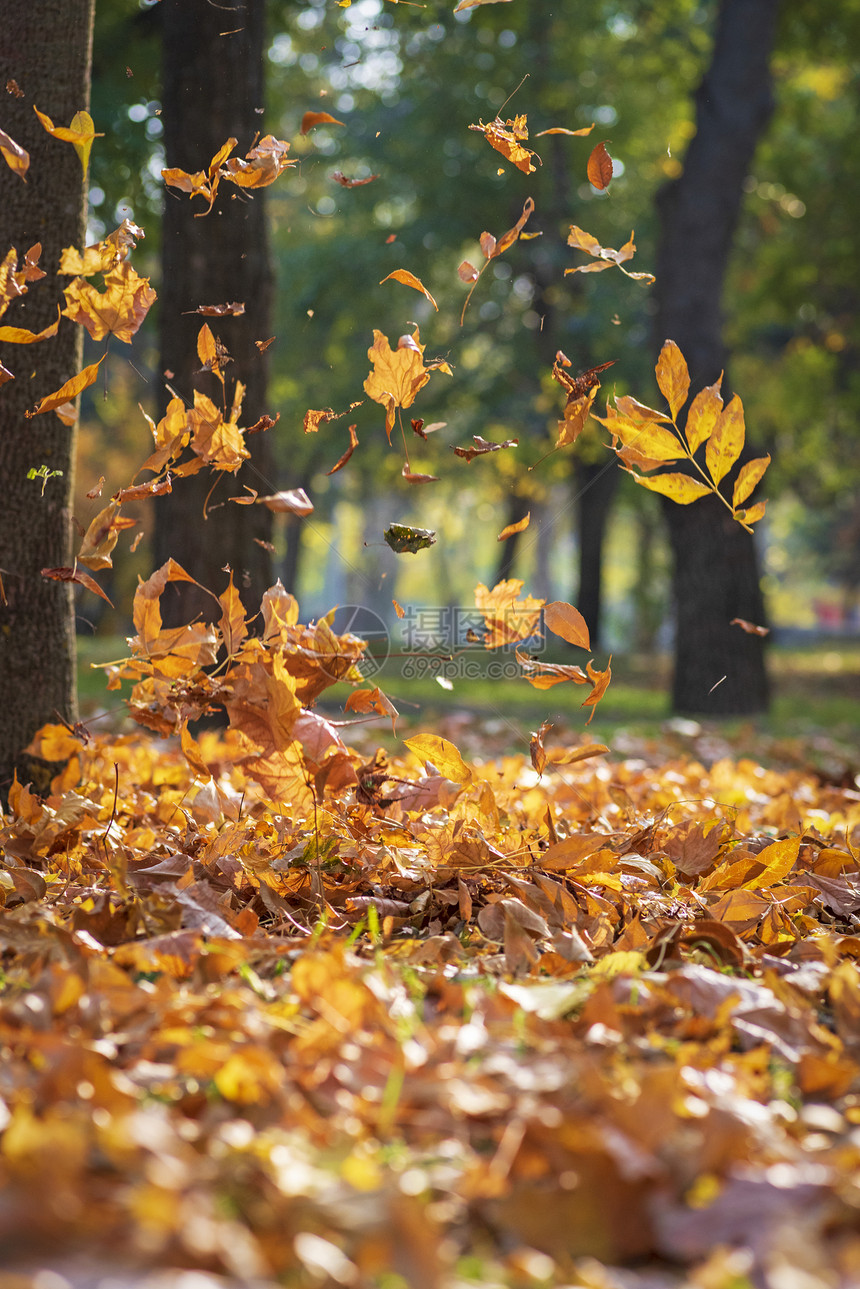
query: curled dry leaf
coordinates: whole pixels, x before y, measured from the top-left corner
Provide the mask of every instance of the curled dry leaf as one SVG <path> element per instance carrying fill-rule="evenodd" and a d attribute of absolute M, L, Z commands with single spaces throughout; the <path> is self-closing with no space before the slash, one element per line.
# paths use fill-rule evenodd
<path fill-rule="evenodd" d="M 436 311 L 438 311 L 438 306 L 434 298 L 421 281 L 413 274 L 409 271 L 404 269 L 397 269 L 391 273 L 379 283 L 381 285 L 390 280 L 394 280 L 402 284 L 407 285 L 420 292 L 430 301 Z"/>
<path fill-rule="evenodd" d="M 350 178 L 346 176 L 340 171 L 333 171 L 330 176 L 332 180 L 341 186 L 349 189 L 370 184 L 379 178 L 379 174 L 372 174 L 366 177 L 360 178 Z"/>
<path fill-rule="evenodd" d="M 530 521 L 530 511 L 522 519 L 506 526 L 497 537 L 498 542 L 506 540 L 512 536 L 524 531 L 528 528 Z"/>
<path fill-rule="evenodd" d="M 510 439 L 500 443 L 486 440 L 476 434 L 473 438 L 474 446 L 467 448 L 453 446 L 453 450 L 456 455 L 464 459 L 469 463 L 476 457 L 504 449 L 518 446 L 519 439 Z"/>
<path fill-rule="evenodd" d="M 731 620 L 730 625 L 738 625 L 745 633 L 763 637 L 767 636 L 770 632 L 770 628 L 758 625 L 742 618 L 736 617 Z"/>
<path fill-rule="evenodd" d="M 245 314 L 245 306 L 244 302 L 233 302 L 207 306 L 202 305 L 193 310 L 185 312 L 209 316 L 223 317 L 224 316 L 239 316 Z"/>
<path fill-rule="evenodd" d="M 535 166 L 531 159 L 537 155 L 522 144 L 529 136 L 526 115 L 520 115 L 504 122 L 498 118 L 486 125 L 481 121 L 476 125 L 470 125 L 469 129 L 481 132 L 494 149 L 499 152 L 515 166 L 526 174 L 534 172 Z"/>
<path fill-rule="evenodd" d="M 40 575 L 47 580 L 67 582 L 81 585 L 101 598 L 113 608 L 112 602 L 103 590 L 91 576 L 74 566 L 68 567 L 43 568 Z"/>
<path fill-rule="evenodd" d="M 314 507 L 304 489 L 298 488 L 283 491 L 267 496 L 257 498 L 256 504 L 264 505 L 270 510 L 276 513 L 292 513 L 303 517 L 313 512 Z"/>

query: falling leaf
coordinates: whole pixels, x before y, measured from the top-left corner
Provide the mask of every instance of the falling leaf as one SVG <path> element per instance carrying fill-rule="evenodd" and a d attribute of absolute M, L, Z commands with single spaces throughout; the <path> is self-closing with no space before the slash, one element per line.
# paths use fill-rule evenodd
<path fill-rule="evenodd" d="M 577 647 L 589 650 L 591 646 L 588 627 L 581 613 L 572 605 L 565 602 L 553 601 L 544 605 L 543 616 L 544 623 L 548 630 Z"/>
<path fill-rule="evenodd" d="M 303 115 L 300 128 L 301 135 L 307 135 L 314 128 L 318 125 L 325 124 L 330 124 L 343 126 L 344 122 L 338 120 L 326 112 L 318 112 L 308 111 Z"/>
<path fill-rule="evenodd" d="M 464 459 L 469 463 L 476 457 L 504 449 L 518 446 L 519 439 L 510 439 L 500 443 L 485 440 L 476 434 L 473 438 L 474 447 L 465 448 L 454 445 L 453 450 L 456 455 Z"/>
<path fill-rule="evenodd" d="M 496 538 L 498 542 L 503 541 L 516 534 L 524 531 L 528 528 L 530 521 L 530 511 L 522 519 L 517 522 L 507 525 Z"/>
<path fill-rule="evenodd" d="M 475 607 L 485 620 L 485 633 L 483 644 L 488 649 L 494 649 L 529 639 L 538 631 L 540 620 L 540 611 L 545 601 L 528 595 L 521 599 L 517 598 L 523 588 L 523 581 L 516 579 L 507 579 L 499 582 L 490 590 L 480 582 L 475 589 Z"/>
<path fill-rule="evenodd" d="M 587 177 L 592 186 L 600 191 L 607 188 L 613 176 L 613 167 L 612 160 L 606 149 L 605 144 L 601 141 L 592 151 L 587 162 Z"/>
<path fill-rule="evenodd" d="M 257 189 L 269 186 L 287 169 L 296 165 L 297 161 L 286 156 L 291 145 L 286 141 L 277 139 L 269 133 L 261 139 L 246 153 L 245 158 L 231 157 L 225 160 L 219 173 L 223 179 L 245 189 Z"/>
<path fill-rule="evenodd" d="M 762 637 L 767 636 L 770 632 L 770 628 L 754 624 L 749 621 L 742 618 L 737 617 L 730 620 L 730 625 L 738 625 L 746 633 Z"/>
<path fill-rule="evenodd" d="M 264 341 L 257 340 L 254 343 L 261 353 L 266 351 L 276 338 L 277 337 L 273 336 Z"/>
<path fill-rule="evenodd" d="M 8 343 L 29 344 L 39 342 L 52 337 L 57 333 L 60 322 L 60 311 L 58 305 L 58 315 L 57 320 L 42 331 L 37 333 L 21 328 L 8 326 L 0 327 L 0 341 Z"/>
<path fill-rule="evenodd" d="M 26 173 L 29 167 L 30 161 L 29 153 L 19 145 L 4 131 L 0 128 L 0 152 L 10 169 L 26 182 Z"/>
<path fill-rule="evenodd" d="M 257 498 L 257 503 L 276 513 L 293 513 L 303 517 L 313 512 L 314 506 L 302 487 L 290 490 L 282 491 L 272 495 Z"/>
<path fill-rule="evenodd" d="M 399 620 L 405 617 L 405 609 L 400 605 L 396 599 L 392 599 L 392 605 Z"/>
<path fill-rule="evenodd" d="M 85 175 L 93 142 L 96 137 L 104 137 L 103 133 L 95 132 L 92 118 L 87 111 L 80 111 L 75 114 L 69 127 L 55 127 L 51 118 L 34 107 L 34 111 L 47 132 L 57 139 L 72 143 L 79 157 Z"/>
<path fill-rule="evenodd" d="M 507 2 L 507 0 L 460 0 L 453 12 L 456 13 L 464 11 L 480 5 L 494 3 Z"/>
<path fill-rule="evenodd" d="M 366 177 L 359 179 L 350 178 L 346 176 L 340 171 L 335 171 L 331 173 L 331 179 L 344 188 L 353 188 L 370 184 L 379 178 L 379 174 L 372 174 Z"/>
<path fill-rule="evenodd" d="M 193 310 L 187 311 L 189 313 L 194 313 L 209 316 L 239 316 L 245 314 L 245 304 L 242 302 L 234 302 L 216 305 L 206 306 L 202 305 Z"/>
<path fill-rule="evenodd" d="M 87 498 L 91 500 L 100 497 L 105 483 L 105 476 L 100 476 L 98 483 L 86 493 Z"/>
<path fill-rule="evenodd" d="M 420 484 L 438 481 L 438 477 L 428 474 L 413 472 L 407 464 L 404 464 L 400 475 L 409 483 L 414 484 Z"/>
<path fill-rule="evenodd" d="M 386 544 L 397 553 L 416 553 L 420 550 L 430 548 L 436 541 L 436 533 L 430 530 L 392 523 L 383 535 Z"/>
<path fill-rule="evenodd" d="M 82 278 L 76 278 L 64 291 L 66 305 L 63 314 L 84 326 L 94 340 L 100 340 L 110 334 L 129 344 L 139 329 L 156 298 L 156 292 L 150 285 L 148 278 L 141 277 L 129 263 L 124 261 L 104 275 L 105 291 L 101 292 Z"/>
<path fill-rule="evenodd" d="M 592 256 L 597 262 L 564 270 L 565 275 L 580 272 L 584 273 L 601 272 L 614 265 L 628 277 L 649 284 L 655 282 L 653 275 L 646 273 L 633 273 L 623 268 L 624 264 L 632 258 L 636 250 L 633 230 L 627 243 L 618 250 L 603 246 L 590 234 L 572 224 L 567 241 L 569 245 Z"/>
<path fill-rule="evenodd" d="M 56 391 L 42 398 L 33 410 L 25 413 L 28 418 L 59 408 L 82 391 L 94 383 L 97 378 L 99 366 L 103 359 L 99 359 L 96 363 L 85 368 L 78 374 L 70 379 Z"/>
<path fill-rule="evenodd" d="M 421 345 L 417 327 L 413 335 L 400 336 L 396 350 L 392 350 L 386 335 L 374 329 L 374 343 L 367 353 L 374 366 L 364 384 L 364 389 L 371 398 L 386 407 L 386 431 L 389 443 L 395 420 L 396 407 L 408 408 L 421 388 L 429 381 L 431 373 L 436 369 L 451 375 L 451 367 L 442 360 L 436 360 L 425 367 L 423 360 L 425 346 Z"/>
<path fill-rule="evenodd" d="M 531 160 L 536 154 L 522 145 L 529 135 L 526 115 L 521 115 L 505 122 L 498 118 L 486 125 L 481 121 L 476 125 L 469 125 L 470 129 L 483 133 L 488 143 L 514 165 L 526 174 L 534 172 L 535 167 Z"/>
<path fill-rule="evenodd" d="M 430 302 L 436 311 L 438 311 L 438 306 L 434 298 L 419 279 L 409 271 L 404 269 L 396 269 L 380 282 L 380 285 L 389 280 L 394 280 L 402 284 L 410 286 L 416 290 L 420 291 Z"/>
<path fill-rule="evenodd" d="M 274 417 L 268 414 L 264 414 L 252 425 L 246 428 L 244 432 L 246 438 L 249 436 L 259 433 L 266 432 L 273 428 L 280 421 L 280 413 L 276 413 Z"/>
<path fill-rule="evenodd" d="M 545 135 L 555 135 L 560 134 L 575 137 L 584 137 L 590 134 L 595 128 L 595 122 L 590 125 L 576 130 L 572 130 L 562 127 L 552 127 L 539 132 L 534 137 L 541 137 Z"/>
<path fill-rule="evenodd" d="M 357 689 L 352 692 L 344 705 L 344 709 L 351 712 L 366 713 L 374 712 L 391 718 L 393 730 L 395 721 L 399 713 L 388 698 L 378 687 L 372 689 Z"/>
<path fill-rule="evenodd" d="M 101 598 L 113 608 L 112 602 L 107 595 L 93 578 L 76 567 L 43 568 L 40 573 L 43 578 L 50 580 L 75 583 L 83 586 Z"/>
<path fill-rule="evenodd" d="M 348 428 L 350 439 L 350 444 L 344 453 L 330 470 L 325 473 L 330 475 L 340 470 L 347 464 L 359 442 L 356 431 L 357 428 L 355 424 L 350 424 Z"/>

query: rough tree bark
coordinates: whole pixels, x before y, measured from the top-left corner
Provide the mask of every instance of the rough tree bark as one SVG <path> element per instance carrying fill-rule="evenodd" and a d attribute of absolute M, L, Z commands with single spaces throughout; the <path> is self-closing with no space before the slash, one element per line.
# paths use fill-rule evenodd
<path fill-rule="evenodd" d="M 246 387 L 241 424 L 248 426 L 269 410 L 266 404 L 268 358 L 253 343 L 270 337 L 272 282 L 263 191 L 252 194 L 223 183 L 211 214 L 197 218 L 206 205 L 174 189 L 167 189 L 163 225 L 163 271 L 160 298 L 162 370 L 167 373 L 160 397 L 162 413 L 171 396 L 167 383 L 191 406 L 195 387 L 217 401 L 220 391 L 214 375 L 201 373 L 195 340 L 205 318 L 189 312 L 198 306 L 240 301 L 246 306 L 244 315 L 207 320 L 232 357 L 226 372 L 228 383 L 239 379 Z M 238 139 L 237 155 L 243 156 L 263 128 L 264 0 L 247 0 L 239 7 L 215 5 L 206 0 L 162 0 L 163 48 L 163 116 L 166 165 L 193 172 L 207 169 L 210 159 L 230 136 Z M 237 506 L 226 498 L 242 494 L 244 482 L 260 493 L 274 492 L 272 456 L 267 434 L 256 435 L 246 441 L 252 457 L 235 476 L 221 477 L 206 504 L 215 479 L 208 471 L 177 482 L 172 495 L 158 499 L 154 548 L 156 567 L 172 556 L 206 587 L 219 594 L 228 583 L 224 567 L 229 565 L 246 607 L 254 611 L 272 580 L 271 555 L 260 543 L 271 540 L 271 514 L 262 506 Z M 198 614 L 210 618 L 220 612 L 212 600 L 185 583 L 162 598 L 165 621 L 175 623 Z"/>
<path fill-rule="evenodd" d="M 4 797 L 15 769 L 22 780 L 47 787 L 46 768 L 21 754 L 38 727 L 47 721 L 76 720 L 74 608 L 71 585 L 42 579 L 41 568 L 70 565 L 75 431 L 50 412 L 27 421 L 25 411 L 81 370 L 83 329 L 64 319 L 55 337 L 31 346 L 0 344 L 0 361 L 16 378 L 0 385 L 0 477 L 3 481 L 0 532 L 0 794 Z M 72 146 L 47 135 L 34 112 L 34 105 L 65 127 L 77 111 L 88 109 L 94 0 L 5 0 L 0 25 L 0 86 L 14 80 L 22 93 L 3 92 L 3 129 L 31 154 L 26 183 L 0 161 L 0 258 L 14 246 L 20 262 L 35 243 L 43 245 L 40 264 L 48 276 L 30 284 L 27 296 L 11 305 L 1 322 L 39 332 L 56 320 L 64 282 L 56 274 L 62 248 L 83 245 L 86 222 L 86 188 L 80 160 Z M 49 479 L 42 497 L 39 482 L 27 479 L 28 470 L 44 465 L 63 474 Z"/>
<path fill-rule="evenodd" d="M 711 64 L 696 94 L 696 133 L 689 146 L 681 175 L 662 190 L 656 199 L 662 227 L 657 259 L 657 342 L 669 337 L 679 344 L 689 363 L 694 392 L 717 378 L 726 365 L 721 302 L 725 273 L 740 209 L 743 182 L 773 107 L 769 62 L 775 38 L 779 0 L 721 0 Z M 762 640 L 730 625 L 733 616 L 761 623 L 764 614 L 754 540 L 732 521 L 724 507 L 706 500 L 690 506 L 664 504 L 673 553 L 676 632 L 673 708 L 678 713 L 713 715 L 745 714 L 765 710 L 769 698 Z"/>

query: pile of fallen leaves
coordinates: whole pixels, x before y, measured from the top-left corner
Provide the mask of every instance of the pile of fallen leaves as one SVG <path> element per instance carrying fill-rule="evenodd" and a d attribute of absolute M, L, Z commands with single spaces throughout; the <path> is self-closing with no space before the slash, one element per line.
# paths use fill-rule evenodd
<path fill-rule="evenodd" d="M 221 625 L 163 629 L 157 600 L 173 564 L 139 594 L 131 656 L 114 670 L 136 680 L 129 709 L 152 733 L 101 738 L 47 726 L 30 749 L 58 770 L 45 799 L 16 781 L 0 831 L 0 1045 L 0 1245 L 4 1267 L 62 1269 L 93 1255 L 110 1268 L 190 1268 L 236 1282 L 296 1286 L 620 1286 L 665 1284 L 807 1286 L 856 1284 L 860 1268 L 860 792 L 827 785 L 809 771 L 769 771 L 751 761 L 607 761 L 598 748 L 550 747 L 548 727 L 535 734 L 529 754 L 468 763 L 450 740 L 420 733 L 396 757 L 357 755 L 312 705 L 324 686 L 351 674 L 364 642 L 298 623 L 292 596 L 270 591 L 259 636 L 246 635 L 237 601 L 225 592 Z M 221 702 L 231 727 L 189 732 L 188 721 Z"/>

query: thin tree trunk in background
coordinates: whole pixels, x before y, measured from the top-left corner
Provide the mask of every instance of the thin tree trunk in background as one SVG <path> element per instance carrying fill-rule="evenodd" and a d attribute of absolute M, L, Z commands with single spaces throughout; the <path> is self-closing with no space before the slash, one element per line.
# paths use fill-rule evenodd
<path fill-rule="evenodd" d="M 682 348 L 690 368 L 693 392 L 716 380 L 726 363 L 721 304 L 726 269 L 739 214 L 745 177 L 773 106 L 769 63 L 775 39 L 779 0 L 721 0 L 711 64 L 696 95 L 696 132 L 685 155 L 683 173 L 658 193 L 657 205 L 662 227 L 657 259 L 657 344 L 670 337 Z M 764 613 L 754 539 L 731 520 L 723 521 L 724 507 L 704 501 L 685 507 L 667 501 L 664 507 L 674 558 L 673 585 L 676 615 L 676 634 L 673 709 L 678 712 L 708 715 L 746 714 L 764 710 L 769 699 L 762 640 L 730 625 L 733 616 L 761 623 Z"/>
<path fill-rule="evenodd" d="M 226 368 L 228 392 L 237 379 L 246 386 L 241 424 L 248 427 L 270 410 L 266 404 L 268 358 L 253 343 L 270 337 L 273 275 L 269 256 L 264 191 L 252 193 L 223 184 L 211 213 L 198 219 L 206 204 L 174 189 L 166 190 L 163 229 L 163 275 L 160 295 L 162 371 L 173 373 L 164 380 L 191 406 L 195 387 L 217 402 L 221 391 L 213 374 L 201 373 L 196 344 L 204 317 L 188 312 L 200 306 L 240 301 L 246 306 L 242 316 L 207 319 L 213 332 L 234 359 Z M 244 156 L 263 127 L 264 0 L 247 0 L 239 7 L 214 5 L 205 0 L 163 0 L 159 7 L 163 26 L 163 114 L 166 166 L 193 172 L 207 169 L 211 158 L 230 136 L 239 140 L 235 155 Z M 237 474 L 218 477 L 210 470 L 175 482 L 173 493 L 158 500 L 154 546 L 156 567 L 172 556 L 206 587 L 218 595 L 228 583 L 224 567 L 229 566 L 247 609 L 254 611 L 272 579 L 270 553 L 258 543 L 271 541 L 271 514 L 264 506 L 239 506 L 226 499 L 243 494 L 243 483 L 263 494 L 276 490 L 270 443 L 264 432 L 246 440 L 252 457 Z M 184 583 L 163 596 L 164 621 L 176 623 L 199 614 L 211 619 L 218 606 Z M 166 387 L 160 393 L 161 413 L 172 395 Z"/>
<path fill-rule="evenodd" d="M 20 754 L 38 728 L 48 721 L 76 720 L 74 605 L 71 585 L 42 579 L 41 569 L 71 564 L 71 509 L 76 431 L 50 412 L 26 421 L 24 412 L 82 369 L 83 328 L 63 319 L 56 337 L 32 346 L 0 344 L 0 362 L 16 377 L 0 385 L 0 477 L 3 481 L 0 532 L 0 794 L 5 797 L 14 770 L 43 790 L 49 781 L 43 767 Z M 60 126 L 68 126 L 77 111 L 88 109 L 94 0 L 5 0 L 0 21 L 0 86 L 14 79 L 24 97 L 3 91 L 3 129 L 31 155 L 26 183 L 0 162 L 0 258 L 14 246 L 21 264 L 27 251 L 38 241 L 42 246 L 40 265 L 48 276 L 29 285 L 28 295 L 7 310 L 2 323 L 39 332 L 55 321 L 65 281 L 55 276 L 63 247 L 83 245 L 86 225 L 86 186 L 80 161 L 72 145 L 48 136 L 34 113 L 34 104 Z M 47 481 L 43 497 L 40 482 L 27 479 L 27 471 L 43 465 L 62 474 Z"/>

